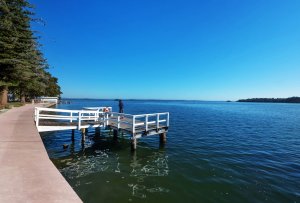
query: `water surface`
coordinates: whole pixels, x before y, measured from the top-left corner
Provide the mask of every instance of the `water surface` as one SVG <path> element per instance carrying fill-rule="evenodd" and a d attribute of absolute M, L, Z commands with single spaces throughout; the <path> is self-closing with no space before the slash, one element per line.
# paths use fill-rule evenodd
<path fill-rule="evenodd" d="M 231 202 L 300 202 L 300 104 L 278 104 L 175 101 L 124 101 L 125 113 L 139 114 L 143 113 L 170 112 L 170 128 L 165 146 L 159 145 L 158 135 L 139 139 L 136 153 L 130 153 L 130 141 L 125 137 L 114 142 L 109 132 L 104 132 L 100 139 L 94 139 L 94 131 L 90 129 L 85 145 L 81 144 L 80 132 L 76 132 L 76 142 L 71 144 L 71 131 L 50 132 L 41 134 L 50 158 L 84 202 Z M 92 100 L 72 100 L 71 104 L 59 105 L 58 108 L 79 109 L 85 106 L 112 106 L 115 111 L 118 103 L 114 101 Z M 62 144 L 70 144 L 69 149 L 63 150 Z"/>

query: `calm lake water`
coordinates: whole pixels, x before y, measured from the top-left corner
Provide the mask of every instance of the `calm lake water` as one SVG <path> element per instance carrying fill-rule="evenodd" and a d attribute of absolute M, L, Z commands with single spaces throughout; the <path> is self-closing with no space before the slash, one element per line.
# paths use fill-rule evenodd
<path fill-rule="evenodd" d="M 84 202 L 226 202 L 230 203 L 235 202 L 287 202 L 296 203 L 300 202 L 300 104 L 276 104 L 211 102 L 171 101 L 124 101 L 124 106 L 125 113 L 139 114 L 143 113 L 170 112 L 170 125 L 166 146 L 159 146 L 159 136 L 152 136 L 139 139 L 136 153 L 130 153 L 130 141 L 124 137 L 115 142 L 108 132 L 102 133 L 102 137 L 97 140 L 93 139 L 94 131 L 89 130 L 85 145 L 81 145 L 81 135 L 77 131 L 75 144 L 71 145 L 71 131 L 66 131 L 43 133 L 41 135 L 49 155 L 52 161 Z M 86 106 L 111 106 L 117 111 L 117 101 L 85 100 L 71 100 L 71 104 L 60 105 L 56 108 L 79 109 Z M 62 144 L 70 144 L 69 149 L 63 150 Z"/>

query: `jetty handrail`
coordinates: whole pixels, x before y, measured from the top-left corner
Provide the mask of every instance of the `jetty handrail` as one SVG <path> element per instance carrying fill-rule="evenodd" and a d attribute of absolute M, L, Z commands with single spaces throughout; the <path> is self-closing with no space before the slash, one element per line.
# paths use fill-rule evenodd
<path fill-rule="evenodd" d="M 37 128 L 39 126 L 39 122 L 41 119 L 54 120 L 69 120 L 71 124 L 74 120 L 79 122 L 78 123 L 78 129 L 82 128 L 81 127 L 81 122 L 84 121 L 89 121 L 93 120 L 94 121 L 98 121 L 100 117 L 101 112 L 93 110 L 72 110 L 58 109 L 46 108 L 36 107 L 34 117 L 36 124 Z M 68 115 L 54 114 L 46 114 L 46 112 L 49 112 L 64 113 Z"/>
<path fill-rule="evenodd" d="M 87 110 L 80 110 L 78 113 L 78 129 L 81 129 L 82 123 L 82 121 L 89 121 L 93 120 L 94 121 L 98 121 L 100 118 L 99 114 L 103 114 L 103 113 L 96 110 L 97 111 Z M 89 115 L 86 115 L 87 114 Z"/>
<path fill-rule="evenodd" d="M 105 110 L 106 108 L 110 111 L 108 112 L 112 112 L 112 107 L 106 107 L 108 106 L 104 107 L 103 106 L 101 107 L 83 107 L 83 109 L 88 110 L 96 110 L 100 112 L 104 112 L 104 108 Z"/>
<path fill-rule="evenodd" d="M 139 117 L 150 116 L 162 115 L 166 115 L 170 113 L 168 112 L 165 112 L 161 113 L 157 113 L 145 114 L 135 115 L 137 119 Z"/>
<path fill-rule="evenodd" d="M 113 115 L 122 116 L 128 117 L 132 117 L 135 115 L 122 113 L 114 112 L 107 112 L 108 115 L 115 116 Z"/>
<path fill-rule="evenodd" d="M 89 108 L 98 108 L 98 110 L 76 110 L 56 109 L 48 108 L 36 107 L 34 117 L 37 127 L 39 127 L 39 123 L 41 119 L 48 120 L 65 120 L 70 122 L 77 121 L 76 126 L 77 124 L 78 129 L 84 128 L 88 125 L 85 121 L 93 121 L 97 122 L 99 121 L 105 126 L 109 126 L 112 122 L 119 129 L 123 127 L 130 128 L 134 137 L 137 131 L 139 132 L 143 131 L 147 132 L 150 128 L 150 130 L 156 129 L 157 131 L 162 128 L 169 128 L 169 112 L 158 113 L 144 114 L 139 114 L 135 115 L 122 113 L 112 112 L 103 112 L 97 107 L 86 107 Z M 108 106 L 104 108 L 109 108 Z M 59 114 L 52 114 L 57 113 Z"/>
<path fill-rule="evenodd" d="M 115 126 L 119 129 L 121 125 L 121 124 L 125 123 L 131 125 L 133 135 L 134 135 L 137 129 L 137 127 L 144 126 L 145 131 L 147 132 L 149 128 L 149 125 L 155 125 L 156 129 L 159 129 L 161 125 L 159 124 L 164 122 L 165 122 L 164 128 L 165 127 L 169 127 L 169 112 L 160 113 L 142 114 L 135 115 L 129 114 L 120 113 L 112 112 L 107 112 L 109 113 L 105 113 L 105 122 L 107 126 L 111 121 L 112 121 L 116 122 L 117 126 Z M 155 117 L 155 120 L 150 120 L 151 117 Z M 161 116 L 165 116 L 165 118 L 161 118 Z M 123 117 L 127 118 L 129 119 L 123 119 L 125 118 Z"/>
<path fill-rule="evenodd" d="M 79 111 L 77 110 L 73 110 L 59 109 L 47 108 L 39 107 L 35 107 L 35 110 L 43 111 L 56 112 L 74 112 L 75 113 Z"/>
<path fill-rule="evenodd" d="M 149 129 L 149 125 L 154 124 L 155 124 L 157 131 L 160 127 L 160 123 L 161 123 L 165 122 L 166 124 L 165 125 L 168 129 L 169 125 L 169 112 L 166 112 L 162 113 L 156 113 L 146 114 L 134 115 L 133 119 L 132 128 L 133 135 L 135 136 L 136 128 L 136 127 L 140 126 L 144 126 L 145 131 L 146 133 Z M 150 119 L 151 117 L 155 117 L 155 120 L 151 121 L 149 121 L 149 117 Z M 162 117 L 163 115 L 167 117 L 165 119 L 161 119 L 161 115 Z M 137 119 L 142 119 L 142 123 L 140 120 Z"/>

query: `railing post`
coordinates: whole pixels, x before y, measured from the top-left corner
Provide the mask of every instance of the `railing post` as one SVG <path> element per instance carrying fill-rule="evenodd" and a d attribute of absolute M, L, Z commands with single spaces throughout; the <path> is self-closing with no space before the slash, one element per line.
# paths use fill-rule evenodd
<path fill-rule="evenodd" d="M 169 111 L 167 114 L 167 127 L 169 127 Z"/>
<path fill-rule="evenodd" d="M 36 115 L 38 107 L 35 107 L 34 110 L 34 121 L 36 121 Z"/>
<path fill-rule="evenodd" d="M 95 113 L 95 117 L 94 121 L 96 122 L 99 118 L 99 113 L 97 112 Z"/>
<path fill-rule="evenodd" d="M 108 117 L 109 119 L 108 113 L 105 113 L 106 125 L 107 127 L 109 124 L 109 122 Z"/>
<path fill-rule="evenodd" d="M 70 120 L 71 124 L 72 122 L 73 118 L 72 120 L 73 114 L 73 112 L 70 112 Z"/>
<path fill-rule="evenodd" d="M 117 118 L 117 127 L 119 130 L 120 126 L 120 115 L 118 115 Z"/>
<path fill-rule="evenodd" d="M 135 115 L 133 115 L 132 122 L 132 131 L 131 146 L 131 151 L 135 151 L 136 150 L 137 142 L 135 134 Z"/>
<path fill-rule="evenodd" d="M 135 115 L 133 115 L 132 122 L 132 131 L 134 138 L 135 136 Z"/>
<path fill-rule="evenodd" d="M 159 114 L 157 114 L 156 117 L 156 128 L 159 129 Z"/>
<path fill-rule="evenodd" d="M 37 109 L 36 116 L 36 127 L 40 126 L 39 125 L 39 109 Z"/>
<path fill-rule="evenodd" d="M 35 107 L 34 116 L 34 121 L 36 121 L 36 119 L 37 107 Z"/>
<path fill-rule="evenodd" d="M 148 132 L 148 115 L 146 115 L 145 120 L 145 131 Z"/>
<path fill-rule="evenodd" d="M 81 111 L 79 111 L 78 114 L 78 130 L 80 130 L 81 126 Z"/>

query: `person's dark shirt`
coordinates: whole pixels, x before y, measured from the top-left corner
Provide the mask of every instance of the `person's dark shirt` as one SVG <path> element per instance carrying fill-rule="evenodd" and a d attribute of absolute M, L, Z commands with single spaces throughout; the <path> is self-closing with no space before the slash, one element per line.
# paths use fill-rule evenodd
<path fill-rule="evenodd" d="M 119 108 L 122 109 L 123 109 L 123 105 L 124 107 L 122 100 L 119 100 Z"/>

